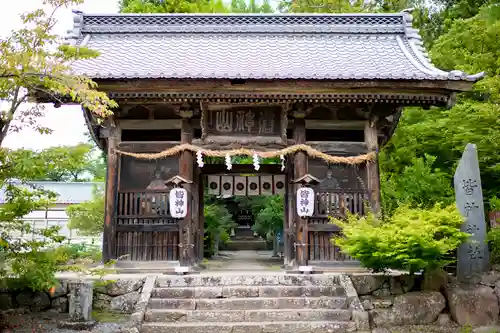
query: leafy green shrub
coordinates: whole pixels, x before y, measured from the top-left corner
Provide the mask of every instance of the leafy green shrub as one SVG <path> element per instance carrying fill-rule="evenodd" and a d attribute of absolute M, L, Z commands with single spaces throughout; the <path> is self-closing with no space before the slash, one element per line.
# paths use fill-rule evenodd
<path fill-rule="evenodd" d="M 256 215 L 256 220 L 254 225 L 252 229 L 263 237 L 273 239 L 274 235 L 278 232 L 283 229 L 284 209 L 284 204 L 282 196 L 268 196 L 263 198 L 262 206 L 260 206 L 260 211 Z"/>
<path fill-rule="evenodd" d="M 488 232 L 488 236 L 487 239 L 489 243 L 490 253 L 490 260 L 492 264 L 500 264 L 500 227 L 495 227 L 497 228 L 493 228 Z"/>
<path fill-rule="evenodd" d="M 490 210 L 493 211 L 500 211 L 500 198 L 499 198 L 495 196 L 491 198 L 490 199 L 489 201 L 490 205 Z"/>
<path fill-rule="evenodd" d="M 80 243 L 82 244 L 69 244 L 58 247 L 58 251 L 65 253 L 67 258 L 75 260 L 84 259 L 89 259 L 95 262 L 99 262 L 102 258 L 102 252 L 100 247 L 96 245 L 90 244 Z"/>
<path fill-rule="evenodd" d="M 205 230 L 204 241 L 204 255 L 211 258 L 219 244 L 214 244 L 218 238 L 220 242 L 229 240 L 228 230 L 237 226 L 232 219 L 232 216 L 229 212 L 226 207 L 218 204 L 206 204 L 204 207 Z"/>
<path fill-rule="evenodd" d="M 360 217 L 353 215 L 348 216 L 347 221 L 332 219 L 332 222 L 343 228 L 344 237 L 334 237 L 333 242 L 340 247 L 343 252 L 358 260 L 366 267 L 378 271 L 393 269 L 405 270 L 414 273 L 421 270 L 428 271 L 438 270 L 451 263 L 448 254 L 455 249 L 468 238 L 469 234 L 460 231 L 460 227 L 463 222 L 463 218 L 454 205 L 446 206 L 436 205 L 430 209 L 414 208 L 403 206 L 396 209 L 393 215 L 385 220 L 381 220 L 371 214 L 365 217 Z"/>
<path fill-rule="evenodd" d="M 105 206 L 104 201 L 104 191 L 102 188 L 95 186 L 93 190 L 92 198 L 93 199 L 79 204 L 69 206 L 66 210 L 69 218 L 69 222 L 68 227 L 71 229 L 77 229 L 83 236 L 98 236 L 103 232 L 104 214 L 104 210 Z"/>

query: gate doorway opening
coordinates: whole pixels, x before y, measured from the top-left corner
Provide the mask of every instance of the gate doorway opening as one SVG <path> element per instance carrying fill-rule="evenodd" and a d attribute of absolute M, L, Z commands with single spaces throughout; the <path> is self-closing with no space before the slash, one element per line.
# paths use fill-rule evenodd
<path fill-rule="evenodd" d="M 204 174 L 200 175 L 204 190 L 204 196 L 202 201 L 204 226 L 203 239 L 203 262 L 207 270 L 241 270 L 253 271 L 270 270 L 279 270 L 283 267 L 285 242 L 283 235 L 285 220 L 285 205 L 287 193 L 286 178 L 285 174 L 278 164 L 261 165 L 259 170 L 255 170 L 253 164 L 235 164 L 227 171 L 226 164 L 220 165 L 206 165 L 210 168 L 203 168 Z"/>

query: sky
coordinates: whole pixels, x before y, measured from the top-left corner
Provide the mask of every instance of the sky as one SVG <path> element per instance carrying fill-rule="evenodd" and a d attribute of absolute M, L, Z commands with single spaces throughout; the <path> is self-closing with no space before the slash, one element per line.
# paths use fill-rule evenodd
<path fill-rule="evenodd" d="M 46 116 L 39 121 L 45 126 L 52 129 L 52 133 L 42 135 L 32 130 L 26 129 L 19 132 L 9 133 L 2 146 L 14 149 L 21 148 L 39 150 L 53 146 L 66 145 L 75 145 L 86 140 L 85 134 L 86 128 L 82 112 L 80 106 L 66 106 L 56 109 L 49 105 L 46 107 Z M 42 7 L 42 0 L 20 0 L 14 1 L 0 0 L 3 2 L 8 2 L 8 6 L 2 6 L 0 13 L 0 36 L 4 37 L 9 35 L 9 32 L 14 29 L 19 29 L 21 25 L 19 18 L 19 14 Z M 94 13 L 116 13 L 118 10 L 118 0 L 85 0 L 84 4 L 71 9 L 79 9 L 85 12 Z M 55 32 L 61 35 L 65 35 L 67 30 L 71 29 L 73 25 L 73 16 L 70 9 L 60 10 L 57 14 L 58 25 L 55 28 Z"/>

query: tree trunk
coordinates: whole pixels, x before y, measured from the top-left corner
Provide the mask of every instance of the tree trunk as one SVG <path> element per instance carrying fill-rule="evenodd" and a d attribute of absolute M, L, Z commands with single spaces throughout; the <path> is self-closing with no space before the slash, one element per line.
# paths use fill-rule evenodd
<path fill-rule="evenodd" d="M 214 247 L 214 256 L 218 256 L 219 254 L 220 235 L 220 231 L 219 231 L 215 234 Z"/>
<path fill-rule="evenodd" d="M 272 257 L 278 257 L 278 250 L 279 246 L 277 237 L 277 233 L 273 233 L 273 252 Z"/>

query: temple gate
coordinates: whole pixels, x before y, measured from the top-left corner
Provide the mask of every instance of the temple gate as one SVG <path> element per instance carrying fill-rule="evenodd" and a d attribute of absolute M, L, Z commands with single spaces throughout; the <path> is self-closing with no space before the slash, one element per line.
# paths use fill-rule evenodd
<path fill-rule="evenodd" d="M 331 234 L 340 230 L 328 221 L 329 216 L 343 217 L 347 211 L 364 215 L 366 209 L 380 211 L 380 189 L 377 156 L 379 149 L 391 136 L 405 106 L 450 106 L 457 92 L 468 90 L 481 75 L 469 76 L 460 71 L 445 72 L 433 67 L 428 60 L 417 32 L 411 26 L 411 17 L 408 13 L 361 15 L 215 15 L 176 14 L 168 15 L 93 15 L 76 12 L 73 43 L 99 51 L 99 58 L 74 63 L 75 72 L 92 77 L 120 106 L 104 125 L 99 125 L 93 115 L 85 111 L 86 121 L 96 142 L 108 153 L 108 166 L 104 236 L 104 260 L 123 256 L 133 261 L 177 261 L 184 266 L 194 265 L 203 258 L 203 196 L 205 182 L 209 191 L 238 193 L 279 192 L 285 194 L 285 220 L 284 224 L 285 262 L 288 266 L 344 264 L 353 262 L 330 243 Z M 209 156 L 226 157 L 226 155 L 281 156 L 285 165 L 251 165 L 199 164 Z M 297 214 L 296 191 L 305 180 L 314 180 L 310 185 L 315 191 L 314 216 L 304 219 Z M 183 186 L 188 192 L 188 213 L 182 220 L 171 218 L 168 196 L 174 186 Z M 222 177 L 214 186 L 208 179 L 215 176 Z M 257 175 L 252 179 L 240 177 L 248 173 Z"/>

